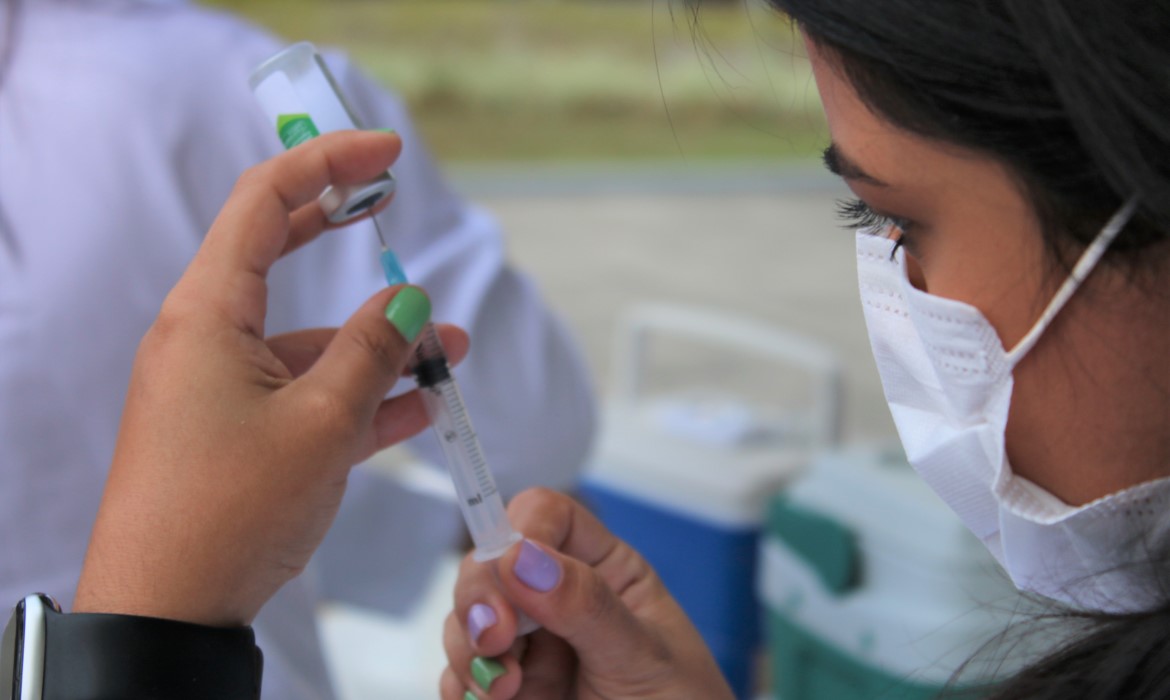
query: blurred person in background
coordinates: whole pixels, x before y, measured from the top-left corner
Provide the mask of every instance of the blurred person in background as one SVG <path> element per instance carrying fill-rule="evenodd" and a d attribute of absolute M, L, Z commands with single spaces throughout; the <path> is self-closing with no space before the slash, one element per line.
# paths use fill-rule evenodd
<path fill-rule="evenodd" d="M 985 694 L 998 699 L 1170 699 L 1170 249 L 1170 3 L 1145 1 L 989 0 L 772 0 L 771 5 L 790 16 L 805 39 L 832 140 L 824 161 L 857 195 L 842 211 L 856 228 L 859 283 L 871 344 L 889 405 L 910 463 L 996 557 L 1018 589 L 1052 600 L 1068 618 L 1088 623 L 1074 636 Z M 442 698 L 712 699 L 733 697 L 700 637 L 645 560 L 567 496 L 537 490 L 519 494 L 508 507 L 512 523 L 527 539 L 494 563 L 465 561 L 444 635 L 449 665 L 441 681 Z M 518 640 L 515 607 L 544 627 Z"/>
<path fill-rule="evenodd" d="M 9 601 L 36 589 L 70 600 L 113 450 L 135 348 L 198 246 L 241 171 L 283 150 L 248 89 L 249 72 L 284 46 L 280 40 L 231 16 L 175 0 L 3 1 L 3 49 L 6 60 L 0 71 L 0 348 L 0 592 Z M 395 128 L 407 144 L 395 168 L 399 188 L 391 206 L 379 214 L 382 228 L 414 281 L 430 291 L 436 320 L 459 324 L 475 336 L 475 347 L 457 375 L 503 494 L 533 483 L 562 489 L 573 484 L 593 431 L 593 403 L 587 375 L 573 343 L 528 280 L 507 263 L 502 232 L 491 217 L 451 193 L 414 132 L 402 103 L 336 53 L 325 56 L 342 90 L 367 126 Z M 313 615 L 320 601 L 336 597 L 386 610 L 402 609 L 426 580 L 436 555 L 460 542 L 464 530 L 455 506 L 419 497 L 371 471 L 354 473 L 337 525 L 308 574 L 285 586 L 255 623 L 266 658 L 266 696 L 291 699 L 332 697 Z M 337 325 L 384 283 L 372 224 L 362 221 L 293 254 L 274 269 L 269 281 L 267 333 Z M 430 434 L 407 443 L 415 455 L 442 466 L 444 459 Z"/>

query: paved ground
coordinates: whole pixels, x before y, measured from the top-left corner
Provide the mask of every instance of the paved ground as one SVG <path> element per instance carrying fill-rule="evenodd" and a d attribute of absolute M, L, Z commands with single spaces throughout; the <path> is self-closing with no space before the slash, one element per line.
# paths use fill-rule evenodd
<path fill-rule="evenodd" d="M 756 167 L 698 170 L 683 166 L 673 171 L 457 172 L 458 186 L 498 215 L 508 233 L 511 257 L 531 273 L 554 306 L 561 311 L 578 336 L 603 390 L 608 385 L 613 331 L 623 309 L 638 301 L 668 301 L 730 311 L 804 334 L 832 346 L 845 365 L 846 392 L 845 436 L 854 439 L 894 435 L 870 355 L 857 296 L 853 234 L 840 228 L 834 217 L 834 200 L 846 194 L 844 188 L 817 170 Z M 663 383 L 715 382 L 761 401 L 781 401 L 799 395 L 790 378 L 765 366 L 743 362 L 715 367 L 710 354 L 693 345 L 667 348 L 654 355 Z"/>

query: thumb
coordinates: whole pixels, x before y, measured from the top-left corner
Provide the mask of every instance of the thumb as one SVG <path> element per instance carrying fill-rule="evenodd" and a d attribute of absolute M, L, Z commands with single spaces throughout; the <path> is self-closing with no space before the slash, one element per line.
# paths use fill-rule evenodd
<path fill-rule="evenodd" d="M 362 425 L 368 424 L 385 396 L 409 363 L 418 340 L 430 318 L 431 304 L 425 292 L 415 286 L 398 286 L 379 293 L 364 304 L 333 337 L 319 359 L 299 381 L 302 386 L 320 391 L 340 401 Z"/>
<path fill-rule="evenodd" d="M 552 550 L 531 540 L 525 539 L 501 558 L 499 566 L 500 579 L 510 600 L 548 631 L 563 639 L 574 648 L 583 667 L 602 672 L 611 678 L 634 681 L 657 668 L 660 660 L 668 656 L 662 641 L 637 618 L 626 603 L 597 570 L 585 563 Z M 646 567 L 644 561 L 627 546 L 614 551 L 616 556 L 631 555 L 627 562 L 608 562 L 624 569 Z M 651 578 L 631 572 L 630 579 L 647 584 Z"/>

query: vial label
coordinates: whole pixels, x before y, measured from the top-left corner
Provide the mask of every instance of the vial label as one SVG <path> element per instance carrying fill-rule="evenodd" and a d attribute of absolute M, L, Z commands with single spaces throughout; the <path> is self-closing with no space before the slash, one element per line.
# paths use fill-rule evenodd
<path fill-rule="evenodd" d="M 256 87 L 255 92 L 273 123 L 277 134 L 285 148 L 289 149 L 321 134 L 323 126 L 314 117 L 316 111 L 311 109 L 288 76 L 283 72 L 277 70 Z"/>
<path fill-rule="evenodd" d="M 276 126 L 279 137 L 286 149 L 290 149 L 321 134 L 308 114 L 302 113 L 300 114 L 282 114 L 277 117 Z"/>

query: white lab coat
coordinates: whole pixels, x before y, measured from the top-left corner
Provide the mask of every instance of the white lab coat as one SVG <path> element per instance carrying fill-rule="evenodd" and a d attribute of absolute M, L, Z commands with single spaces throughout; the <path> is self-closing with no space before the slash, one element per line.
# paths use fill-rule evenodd
<path fill-rule="evenodd" d="M 168 290 L 178 279 L 241 171 L 282 149 L 246 86 L 250 71 L 283 43 L 230 16 L 179 2 L 24 3 L 13 62 L 0 80 L 0 316 L 0 601 L 12 601 L 36 589 L 70 601 L 112 452 L 134 351 Z M 354 69 L 342 56 L 329 55 L 332 70 L 367 126 L 394 127 L 402 134 L 405 149 L 395 169 L 399 187 L 395 202 L 379 219 L 410 276 L 432 294 L 435 318 L 470 330 L 473 352 L 456 374 L 505 495 L 532 484 L 568 487 L 583 459 L 593 428 L 593 398 L 577 351 L 527 279 L 508 266 L 502 234 L 490 216 L 456 197 L 438 175 L 399 101 Z M 394 606 L 415 591 L 436 551 L 451 544 L 462 532 L 457 510 L 409 495 L 369 473 L 356 472 L 337 524 L 315 562 L 321 577 L 304 577 L 286 586 L 255 623 L 266 658 L 265 697 L 293 700 L 332 697 L 314 625 L 314 609 L 323 595 L 338 592 L 367 605 Z M 277 265 L 272 273 L 268 332 L 341 323 L 382 285 L 375 234 L 368 222 L 329 234 Z M 442 465 L 437 445 L 428 433 L 411 442 L 414 451 Z"/>

